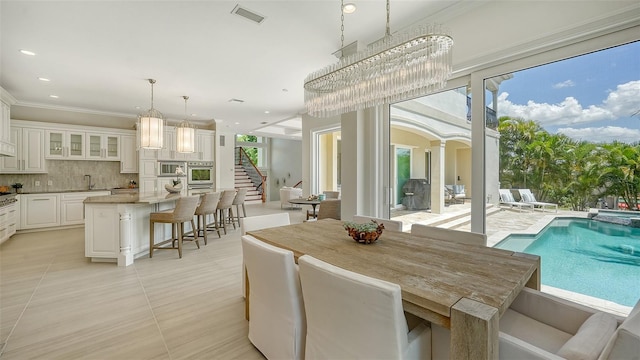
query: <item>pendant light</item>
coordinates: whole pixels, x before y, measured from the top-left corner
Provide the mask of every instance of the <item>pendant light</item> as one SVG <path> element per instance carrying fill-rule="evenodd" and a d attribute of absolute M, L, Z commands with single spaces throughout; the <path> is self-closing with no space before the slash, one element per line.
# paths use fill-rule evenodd
<path fill-rule="evenodd" d="M 164 125 L 164 115 L 155 109 L 153 107 L 153 85 L 157 82 L 153 79 L 147 79 L 151 85 L 151 108 L 144 113 L 138 116 L 138 124 L 137 128 L 139 135 L 139 144 L 142 149 L 163 149 Z"/>
<path fill-rule="evenodd" d="M 185 101 L 185 116 L 184 120 L 177 125 L 176 130 L 177 141 L 176 142 L 176 151 L 180 153 L 191 153 L 195 152 L 195 128 L 187 119 L 187 100 L 190 98 L 187 96 L 182 96 Z"/>

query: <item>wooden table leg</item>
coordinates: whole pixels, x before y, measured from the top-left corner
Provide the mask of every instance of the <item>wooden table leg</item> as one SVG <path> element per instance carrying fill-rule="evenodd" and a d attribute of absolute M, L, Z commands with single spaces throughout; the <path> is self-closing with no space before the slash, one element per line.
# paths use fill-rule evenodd
<path fill-rule="evenodd" d="M 489 360 L 498 359 L 498 352 L 499 313 L 498 309 L 467 298 L 463 298 L 451 308 L 451 330 L 450 359 L 471 359 L 476 360 L 485 359 Z"/>
<path fill-rule="evenodd" d="M 537 260 L 537 267 L 525 285 L 526 287 L 531 288 L 535 290 L 541 290 L 541 278 L 540 274 L 541 264 L 541 258 L 540 256 L 524 253 L 516 252 L 511 256 L 526 258 L 530 259 Z"/>

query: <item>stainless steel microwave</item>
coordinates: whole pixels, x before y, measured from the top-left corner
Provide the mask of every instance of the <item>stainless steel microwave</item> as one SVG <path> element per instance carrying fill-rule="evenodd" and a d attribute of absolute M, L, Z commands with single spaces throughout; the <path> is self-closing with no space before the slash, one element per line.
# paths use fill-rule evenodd
<path fill-rule="evenodd" d="M 159 161 L 158 168 L 158 177 L 177 177 L 176 171 L 179 166 L 183 173 L 182 177 L 186 175 L 186 162 L 174 161 Z"/>

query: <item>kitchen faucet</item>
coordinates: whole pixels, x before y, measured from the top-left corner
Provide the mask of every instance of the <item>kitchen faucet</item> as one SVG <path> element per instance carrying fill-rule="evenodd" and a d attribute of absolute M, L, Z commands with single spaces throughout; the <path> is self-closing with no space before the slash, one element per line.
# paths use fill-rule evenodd
<path fill-rule="evenodd" d="M 88 182 L 88 186 L 89 190 L 92 190 L 95 185 L 91 183 L 91 175 L 84 175 L 84 177 L 88 177 L 89 181 Z"/>

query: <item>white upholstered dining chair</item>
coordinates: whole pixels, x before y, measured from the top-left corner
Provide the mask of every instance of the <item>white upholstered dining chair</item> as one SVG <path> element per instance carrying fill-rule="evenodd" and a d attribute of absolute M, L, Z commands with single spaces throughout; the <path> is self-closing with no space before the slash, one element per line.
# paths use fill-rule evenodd
<path fill-rule="evenodd" d="M 393 231 L 402 232 L 403 224 L 401 221 L 379 218 L 361 215 L 353 215 L 353 222 L 360 224 L 371 222 L 371 220 L 375 220 L 379 224 L 383 224 L 385 230 Z"/>
<path fill-rule="evenodd" d="M 240 218 L 240 223 L 241 235 L 246 235 L 246 231 L 251 231 L 275 227 L 290 225 L 290 220 L 289 213 L 277 213 L 273 214 Z M 242 285 L 243 297 L 245 297 L 245 286 L 246 270 L 244 262 L 242 265 Z"/>
<path fill-rule="evenodd" d="M 411 234 L 427 237 L 433 239 L 450 241 L 467 244 L 486 246 L 486 240 L 487 238 L 485 234 L 455 230 L 448 229 L 425 225 L 417 224 L 412 224 L 411 229 Z"/>
<path fill-rule="evenodd" d="M 306 359 L 431 359 L 431 332 L 426 323 L 421 322 L 410 331 L 403 311 L 401 292 L 399 285 L 352 272 L 332 265 L 307 255 L 303 255 L 298 260 L 300 276 L 307 319 Z"/>
<path fill-rule="evenodd" d="M 249 312 L 249 338 L 253 345 L 268 359 L 304 359 L 306 327 L 305 313 L 297 267 L 294 261 L 293 252 L 269 245 L 248 235 L 243 235 L 242 240 L 243 257 L 251 286 L 249 296 L 250 305 Z"/>

